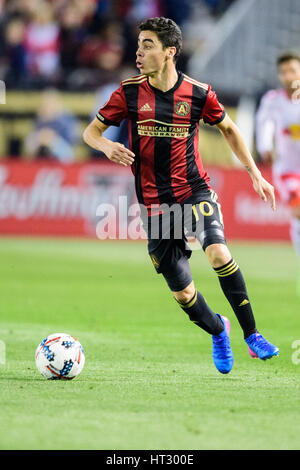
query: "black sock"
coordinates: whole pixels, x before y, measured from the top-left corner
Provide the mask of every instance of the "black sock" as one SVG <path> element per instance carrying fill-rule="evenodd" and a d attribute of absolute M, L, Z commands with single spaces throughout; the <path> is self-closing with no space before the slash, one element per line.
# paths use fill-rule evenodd
<path fill-rule="evenodd" d="M 182 309 L 188 314 L 191 321 L 204 330 L 209 333 L 213 335 L 217 335 L 221 333 L 224 329 L 224 325 L 220 317 L 213 312 L 207 304 L 203 296 L 199 292 L 195 291 L 193 298 L 187 303 L 183 304 L 180 302 L 178 302 Z"/>
<path fill-rule="evenodd" d="M 244 279 L 241 271 L 236 262 L 232 258 L 229 262 L 222 266 L 214 269 L 218 276 L 220 284 L 224 293 L 236 315 L 244 334 L 244 338 L 246 338 L 257 331 L 256 328 L 254 316 L 248 296 Z"/>

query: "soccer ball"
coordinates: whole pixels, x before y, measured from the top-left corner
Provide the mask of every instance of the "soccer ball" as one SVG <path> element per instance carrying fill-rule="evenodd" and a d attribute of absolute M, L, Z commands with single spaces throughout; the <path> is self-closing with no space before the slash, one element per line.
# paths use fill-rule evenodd
<path fill-rule="evenodd" d="M 85 357 L 83 349 L 81 345 L 77 339 L 70 335 L 62 333 L 57 333 L 48 336 L 40 343 L 36 350 L 35 357 L 36 365 L 38 370 L 45 378 L 55 380 L 61 379 L 64 380 L 70 380 L 79 375 L 83 368 L 85 361 Z"/>

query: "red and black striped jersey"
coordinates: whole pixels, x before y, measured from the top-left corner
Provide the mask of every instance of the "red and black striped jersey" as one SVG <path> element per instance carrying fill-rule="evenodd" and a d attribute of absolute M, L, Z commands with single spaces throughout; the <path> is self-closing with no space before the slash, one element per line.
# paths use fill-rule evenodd
<path fill-rule="evenodd" d="M 198 132 L 200 119 L 211 125 L 221 122 L 225 116 L 224 106 L 218 101 L 216 94 L 208 84 L 198 82 L 178 70 L 178 79 L 175 85 L 165 93 L 150 84 L 146 75 L 138 75 L 122 81 L 119 87 L 97 114 L 97 118 L 106 125 L 114 125 L 119 126 L 122 119 L 128 119 L 129 141 L 129 147 L 135 154 L 135 160 L 132 166 L 132 170 L 135 176 L 135 184 L 138 201 L 148 207 L 152 205 L 181 203 L 187 200 L 193 202 L 193 197 L 199 192 L 209 188 L 209 177 L 203 166 L 198 147 Z"/>

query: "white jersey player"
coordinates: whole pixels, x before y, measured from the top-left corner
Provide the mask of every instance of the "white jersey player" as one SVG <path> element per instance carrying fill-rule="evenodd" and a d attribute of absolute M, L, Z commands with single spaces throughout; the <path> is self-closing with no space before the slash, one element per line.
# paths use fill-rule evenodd
<path fill-rule="evenodd" d="M 284 54 L 278 58 L 277 62 L 279 79 L 282 85 L 282 89 L 270 90 L 263 96 L 257 113 L 256 132 L 257 148 L 263 160 L 271 162 L 273 148 L 275 145 L 275 159 L 273 163 L 273 182 L 283 202 L 289 206 L 291 211 L 291 239 L 300 258 L 300 57 L 294 54 Z"/>

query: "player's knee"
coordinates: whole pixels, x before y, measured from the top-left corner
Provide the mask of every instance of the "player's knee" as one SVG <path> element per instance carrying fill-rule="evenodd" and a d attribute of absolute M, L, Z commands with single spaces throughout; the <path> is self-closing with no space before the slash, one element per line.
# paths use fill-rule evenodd
<path fill-rule="evenodd" d="M 187 303 L 191 300 L 195 293 L 195 288 L 193 280 L 186 288 L 180 291 L 175 292 L 173 291 L 172 293 L 174 297 L 179 303 L 183 304 Z"/>
<path fill-rule="evenodd" d="M 226 245 L 222 244 L 212 244 L 206 248 L 205 253 L 212 267 L 217 268 L 222 266 L 230 261 L 232 257 Z"/>

